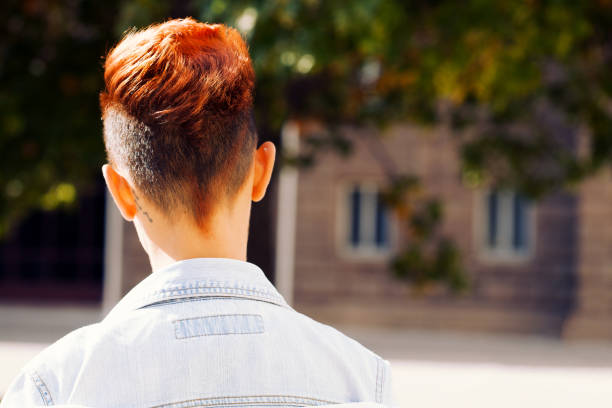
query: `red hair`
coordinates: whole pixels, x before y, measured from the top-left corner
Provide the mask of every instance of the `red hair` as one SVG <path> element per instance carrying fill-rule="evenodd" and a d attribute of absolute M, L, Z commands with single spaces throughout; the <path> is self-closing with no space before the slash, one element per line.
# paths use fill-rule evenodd
<path fill-rule="evenodd" d="M 241 185 L 251 162 L 256 136 L 252 116 L 252 94 L 254 83 L 254 73 L 246 44 L 236 30 L 219 24 L 209 25 L 187 18 L 151 26 L 141 31 L 130 32 L 107 56 L 104 67 L 105 90 L 99 95 L 105 128 L 104 134 L 109 160 L 113 163 L 127 168 L 136 185 L 149 199 L 165 210 L 170 210 L 177 200 L 191 210 L 199 223 L 209 208 L 210 200 L 221 192 L 232 193 Z"/>

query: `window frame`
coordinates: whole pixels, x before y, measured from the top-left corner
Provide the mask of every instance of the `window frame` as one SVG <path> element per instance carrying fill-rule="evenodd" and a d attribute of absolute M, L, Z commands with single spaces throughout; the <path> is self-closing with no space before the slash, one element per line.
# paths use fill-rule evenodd
<path fill-rule="evenodd" d="M 507 219 L 502 215 L 501 217 L 498 209 L 497 222 L 498 228 L 503 231 L 497 233 L 498 237 L 502 237 L 503 243 L 501 247 L 493 248 L 488 245 L 489 233 L 489 209 L 487 201 L 490 193 L 496 189 L 491 188 L 479 190 L 475 193 L 474 220 L 475 238 L 474 242 L 479 260 L 486 263 L 522 263 L 530 261 L 535 256 L 537 241 L 537 203 L 533 201 L 528 201 L 525 209 L 527 242 L 525 250 L 517 250 L 513 248 L 513 244 L 512 229 L 515 222 L 513 218 Z M 517 192 L 509 189 L 498 189 L 499 197 L 503 198 L 508 203 L 512 203 Z M 505 206 L 505 213 L 512 210 L 512 204 Z"/>
<path fill-rule="evenodd" d="M 365 246 L 361 245 L 356 247 L 351 244 L 349 239 L 351 224 L 351 211 L 349 205 L 349 195 L 353 192 L 355 187 L 359 186 L 361 191 L 373 193 L 377 193 L 381 190 L 382 182 L 370 180 L 341 181 L 337 190 L 336 204 L 335 231 L 337 252 L 342 259 L 353 261 L 370 261 L 378 263 L 387 261 L 394 251 L 397 240 L 397 233 L 395 217 L 392 211 L 387 210 L 387 245 L 383 247 L 372 245 Z M 376 228 L 376 221 L 374 221 L 374 231 Z"/>

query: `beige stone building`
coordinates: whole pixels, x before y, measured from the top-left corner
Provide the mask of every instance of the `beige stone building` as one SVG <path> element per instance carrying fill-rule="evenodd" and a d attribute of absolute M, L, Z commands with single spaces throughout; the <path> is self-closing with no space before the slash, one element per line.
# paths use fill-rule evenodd
<path fill-rule="evenodd" d="M 397 280 L 389 271 L 388 263 L 394 251 L 401 248 L 405 237 L 398 224 L 391 221 L 384 240 L 388 245 L 376 245 L 372 232 L 361 231 L 366 237 L 355 238 L 356 211 L 359 206 L 360 226 L 376 224 L 374 211 L 368 211 L 367 192 L 383 186 L 386 180 L 380 161 L 375 158 L 368 134 L 353 132 L 354 154 L 347 159 L 331 154 L 323 156 L 314 168 L 300 172 L 297 193 L 297 221 L 295 233 L 294 306 L 299 310 L 325 321 L 439 329 L 479 330 L 547 334 L 569 337 L 590 337 L 612 339 L 612 195 L 612 180 L 608 171 L 588 181 L 575 192 L 554 194 L 536 203 L 531 203 L 510 191 L 497 192 L 466 187 L 462 180 L 458 152 L 452 134 L 443 129 L 426 129 L 408 126 L 397 126 L 383 135 L 384 147 L 400 172 L 415 174 L 421 178 L 425 193 L 440 197 L 444 203 L 443 234 L 452 238 L 461 250 L 464 266 L 471 280 L 471 290 L 464 296 L 453 296 L 443 289 L 416 295 L 409 284 Z"/>

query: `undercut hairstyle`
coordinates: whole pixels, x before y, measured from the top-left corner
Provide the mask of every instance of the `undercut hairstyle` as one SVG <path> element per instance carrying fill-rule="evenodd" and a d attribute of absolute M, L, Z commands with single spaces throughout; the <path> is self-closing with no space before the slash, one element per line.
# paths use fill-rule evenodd
<path fill-rule="evenodd" d="M 109 162 L 116 167 L 126 169 L 138 190 L 150 201 L 170 217 L 180 208 L 192 216 L 203 227 L 207 215 L 218 201 L 231 197 L 242 185 L 251 166 L 257 137 L 252 110 L 253 89 L 255 77 L 247 47 L 238 30 L 219 24 L 209 25 L 188 18 L 172 20 L 137 31 L 129 32 L 107 55 L 104 66 L 105 89 L 100 96 L 106 150 Z"/>

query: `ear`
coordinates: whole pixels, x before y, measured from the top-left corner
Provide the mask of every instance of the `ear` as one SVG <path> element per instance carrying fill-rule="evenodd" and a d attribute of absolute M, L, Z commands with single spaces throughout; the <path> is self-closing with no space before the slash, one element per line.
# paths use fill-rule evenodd
<path fill-rule="evenodd" d="M 107 186 L 112 197 L 120 212 L 126 221 L 132 221 L 137 211 L 137 209 L 132 190 L 127 180 L 122 176 L 109 164 L 105 164 L 102 168 L 102 172 Z"/>
<path fill-rule="evenodd" d="M 255 151 L 254 160 L 254 172 L 252 196 L 252 201 L 257 202 L 263 199 L 271 178 L 275 160 L 276 150 L 274 144 L 268 141 L 264 143 Z"/>

